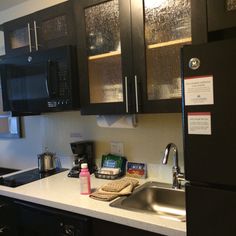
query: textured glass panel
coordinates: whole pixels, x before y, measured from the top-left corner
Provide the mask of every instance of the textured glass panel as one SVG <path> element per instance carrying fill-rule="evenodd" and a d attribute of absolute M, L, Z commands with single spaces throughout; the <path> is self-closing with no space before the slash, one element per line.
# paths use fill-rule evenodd
<path fill-rule="evenodd" d="M 179 45 L 174 45 L 166 47 L 162 47 L 150 50 L 147 51 L 147 66 L 148 88 L 148 98 L 149 100 L 177 98 L 181 96 L 181 92 L 180 65 L 180 52 Z"/>
<path fill-rule="evenodd" d="M 226 0 L 226 4 L 228 12 L 229 11 L 236 10 L 236 0 Z"/>
<path fill-rule="evenodd" d="M 62 15 L 48 20 L 43 22 L 42 25 L 42 36 L 44 40 L 50 40 L 67 36 L 68 35 L 68 31 L 67 20 L 65 15 Z"/>
<path fill-rule="evenodd" d="M 120 33 L 119 10 L 119 4 L 118 0 L 112 0 L 114 1 L 109 1 L 86 9 L 85 11 L 86 33 L 88 55 L 95 55 L 109 52 L 119 50 L 120 44 Z"/>
<path fill-rule="evenodd" d="M 85 11 L 86 33 L 88 58 L 89 76 L 90 102 L 93 103 L 99 103 L 122 102 L 123 100 L 122 73 L 121 63 L 120 42 L 119 6 L 119 0 L 113 0 L 84 9 Z"/>
<path fill-rule="evenodd" d="M 28 29 L 29 28 L 26 27 L 22 28 L 15 30 L 10 33 L 10 44 L 12 49 L 14 49 L 24 47 L 29 45 L 29 40 Z"/>
<path fill-rule="evenodd" d="M 123 102 L 123 95 L 121 79 L 122 78 L 121 71 L 121 55 L 116 55 L 118 56 L 107 57 L 99 59 L 91 60 L 89 62 L 89 74 L 90 96 L 90 103 L 100 103 L 119 102 Z"/>
<path fill-rule="evenodd" d="M 190 0 L 145 0 L 145 38 L 146 42 L 147 80 L 147 86 L 148 98 L 149 100 L 168 99 L 177 98 L 181 97 L 180 49 L 184 44 L 189 44 L 191 41 L 191 17 Z"/>
<path fill-rule="evenodd" d="M 184 38 L 191 36 L 191 31 L 190 4 L 190 0 L 145 0 L 145 32 L 146 42 L 149 44 L 164 42 Z"/>

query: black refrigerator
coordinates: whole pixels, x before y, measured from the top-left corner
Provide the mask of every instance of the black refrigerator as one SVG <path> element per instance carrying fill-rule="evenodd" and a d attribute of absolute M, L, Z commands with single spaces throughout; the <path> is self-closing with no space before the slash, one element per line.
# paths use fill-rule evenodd
<path fill-rule="evenodd" d="M 189 236 L 236 236 L 236 39 L 232 39 L 197 45 L 184 46 L 182 50 L 182 62 L 183 74 L 182 78 L 183 94 L 183 119 L 184 141 L 184 161 L 186 178 L 187 182 L 186 187 L 187 234 Z"/>

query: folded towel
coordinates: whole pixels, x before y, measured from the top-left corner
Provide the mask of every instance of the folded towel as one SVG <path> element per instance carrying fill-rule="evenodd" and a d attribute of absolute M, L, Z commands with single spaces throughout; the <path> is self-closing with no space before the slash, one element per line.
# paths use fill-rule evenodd
<path fill-rule="evenodd" d="M 96 191 L 97 192 L 93 192 L 95 193 L 90 194 L 90 197 L 96 200 L 106 201 L 110 201 L 116 198 L 117 197 L 119 196 L 115 194 L 111 195 L 112 194 L 106 194 L 100 193 Z"/>
<path fill-rule="evenodd" d="M 106 201 L 110 201 L 114 199 L 119 196 L 131 194 L 134 188 L 138 185 L 139 181 L 136 179 L 128 178 L 126 177 L 119 180 L 112 181 L 99 188 L 94 192 L 91 194 L 90 195 L 91 198 L 98 200 Z"/>

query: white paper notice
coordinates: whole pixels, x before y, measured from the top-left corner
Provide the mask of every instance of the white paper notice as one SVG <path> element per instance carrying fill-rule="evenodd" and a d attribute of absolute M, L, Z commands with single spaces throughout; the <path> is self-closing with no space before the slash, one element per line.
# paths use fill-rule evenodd
<path fill-rule="evenodd" d="M 187 113 L 188 121 L 188 134 L 208 135 L 211 135 L 211 113 L 209 112 L 190 112 L 192 113 Z"/>
<path fill-rule="evenodd" d="M 192 105 L 209 105 L 214 104 L 213 85 L 213 76 L 202 76 L 200 77 L 190 77 L 184 78 L 184 88 L 185 102 L 185 106 Z"/>

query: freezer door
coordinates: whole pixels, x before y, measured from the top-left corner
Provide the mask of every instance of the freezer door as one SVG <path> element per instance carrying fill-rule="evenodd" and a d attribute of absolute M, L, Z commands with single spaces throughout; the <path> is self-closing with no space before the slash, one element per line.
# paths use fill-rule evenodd
<path fill-rule="evenodd" d="M 182 51 L 183 79 L 183 114 L 184 136 L 184 148 L 185 168 L 186 178 L 191 181 L 202 182 L 226 185 L 236 185 L 235 171 L 236 163 L 236 91 L 236 40 L 227 40 L 201 45 L 197 45 L 185 46 Z"/>
<path fill-rule="evenodd" d="M 187 235 L 190 236 L 235 236 L 236 234 L 235 214 L 236 204 L 236 192 L 234 191 L 224 190 L 191 185 L 186 185 L 186 199 L 187 221 Z"/>

